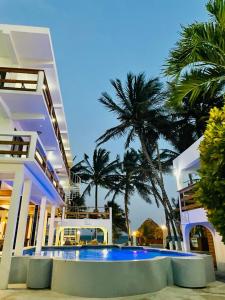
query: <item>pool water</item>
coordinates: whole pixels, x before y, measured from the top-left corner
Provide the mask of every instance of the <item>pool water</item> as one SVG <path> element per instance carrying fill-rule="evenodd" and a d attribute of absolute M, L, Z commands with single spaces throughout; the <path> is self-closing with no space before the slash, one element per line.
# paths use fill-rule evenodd
<path fill-rule="evenodd" d="M 147 249 L 135 247 L 119 248 L 113 248 L 107 247 L 99 248 L 87 247 L 83 248 L 73 247 L 65 248 L 67 247 L 59 247 L 55 248 L 51 247 L 49 248 L 45 247 L 41 252 L 41 256 L 45 256 L 58 258 L 62 258 L 66 260 L 89 261 L 121 261 L 140 260 L 151 259 L 157 257 L 175 257 L 194 256 L 190 253 L 183 253 L 179 252 L 162 250 L 154 249 Z M 29 252 L 24 252 L 24 254 L 34 255 L 34 251 L 27 251 Z"/>

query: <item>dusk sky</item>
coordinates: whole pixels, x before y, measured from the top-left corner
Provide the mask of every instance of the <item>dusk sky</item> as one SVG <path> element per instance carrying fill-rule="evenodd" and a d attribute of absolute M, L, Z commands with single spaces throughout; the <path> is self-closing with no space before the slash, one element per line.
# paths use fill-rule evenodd
<path fill-rule="evenodd" d="M 113 115 L 106 111 L 97 100 L 103 91 L 114 93 L 108 80 L 116 78 L 125 79 L 127 72 L 131 71 L 135 73 L 145 72 L 147 77 L 162 76 L 162 68 L 169 51 L 178 39 L 181 24 L 186 25 L 196 21 L 205 21 L 208 17 L 205 10 L 206 0 L 92 0 L 0 0 L 0 23 L 48 27 L 50 28 L 54 49 L 62 93 L 73 152 L 77 157 L 77 161 L 82 158 L 84 151 L 90 156 L 95 147 L 95 140 L 107 129 L 115 125 L 116 121 Z M 146 218 L 152 218 L 160 224 L 164 223 L 162 211 L 153 205 L 146 204 L 137 195 L 131 199 L 130 216 L 133 230 L 137 228 Z M 103 146 L 110 151 L 113 159 L 117 153 L 122 155 L 124 151 L 123 139 L 109 142 Z M 169 175 L 166 179 L 166 186 L 170 197 L 176 196 L 175 179 Z M 101 194 L 100 204 L 104 205 L 104 190 Z M 94 196 L 87 202 L 87 205 L 94 205 Z M 161 143 L 161 148 L 166 147 L 165 143 Z M 117 200 L 122 205 L 122 199 Z M 138 143 L 132 146 L 139 147 Z"/>

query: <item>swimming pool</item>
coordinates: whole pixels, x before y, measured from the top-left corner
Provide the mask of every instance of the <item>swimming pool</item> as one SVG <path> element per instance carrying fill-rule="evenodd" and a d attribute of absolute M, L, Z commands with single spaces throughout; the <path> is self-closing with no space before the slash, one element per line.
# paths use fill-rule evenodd
<path fill-rule="evenodd" d="M 25 249 L 23 257 L 15 257 L 18 261 L 18 266 L 20 261 L 25 259 L 24 266 L 24 272 L 29 288 L 43 288 L 50 287 L 53 291 L 65 294 L 76 296 L 94 298 L 123 297 L 124 296 L 135 295 L 157 291 L 169 285 L 175 285 L 192 288 L 198 288 L 206 286 L 207 283 L 215 280 L 212 259 L 210 256 L 144 247 L 93 246 L 58 246 L 52 247 L 42 247 L 41 255 L 35 255 L 34 249 Z M 18 272 L 13 272 L 14 277 Z"/>
<path fill-rule="evenodd" d="M 95 247 L 91 246 L 89 247 L 53 247 L 43 248 L 41 252 L 41 256 L 45 256 L 55 258 L 61 258 L 66 260 L 87 261 L 124 261 L 141 260 L 152 259 L 158 257 L 181 257 L 194 256 L 190 253 L 185 253 L 173 251 L 160 250 L 156 249 L 145 249 L 142 247 Z M 34 251 L 28 251 L 23 254 L 34 255 Z"/>

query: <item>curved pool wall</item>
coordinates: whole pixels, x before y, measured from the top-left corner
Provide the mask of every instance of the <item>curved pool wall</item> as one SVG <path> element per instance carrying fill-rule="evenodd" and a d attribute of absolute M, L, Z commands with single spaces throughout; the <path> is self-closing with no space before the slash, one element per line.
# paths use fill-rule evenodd
<path fill-rule="evenodd" d="M 169 257 L 161 256 L 146 260 L 120 261 L 79 261 L 57 258 L 52 258 L 40 256 L 33 256 L 13 257 L 12 261 L 10 277 L 10 283 L 26 283 L 29 288 L 50 288 L 54 291 L 65 294 L 84 297 L 98 298 L 117 297 L 142 294 L 157 291 L 169 285 L 175 285 L 190 288 L 200 288 L 204 287 L 210 282 L 214 281 L 215 279 L 212 257 L 208 255 L 182 256 L 171 256 Z M 53 247 L 56 249 L 68 249 L 68 247 Z M 171 253 L 177 254 L 178 252 L 169 251 Z M 46 248 L 45 246 L 44 250 L 53 248 Z"/>

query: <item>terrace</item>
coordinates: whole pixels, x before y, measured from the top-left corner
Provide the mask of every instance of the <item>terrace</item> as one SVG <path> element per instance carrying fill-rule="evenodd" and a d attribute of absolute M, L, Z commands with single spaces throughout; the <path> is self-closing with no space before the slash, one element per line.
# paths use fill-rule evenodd
<path fill-rule="evenodd" d="M 180 198 L 181 207 L 180 205 L 181 211 L 186 211 L 198 208 L 202 207 L 201 206 L 197 201 L 198 200 L 194 197 L 195 189 L 195 185 L 197 181 L 198 183 L 198 179 L 194 179 L 194 180 L 186 182 L 187 186 L 178 191 Z"/>
<path fill-rule="evenodd" d="M 108 219 L 110 218 L 110 214 L 109 209 L 107 209 L 103 207 L 98 207 L 97 211 L 94 207 L 86 207 L 66 206 L 64 214 L 64 218 L 67 219 Z"/>
<path fill-rule="evenodd" d="M 46 152 L 37 134 L 33 132 L 16 131 L 9 134 L 7 132 L 6 134 L 0 133 L 0 159 L 1 163 L 9 163 L 14 162 L 19 163 L 19 162 L 27 164 L 31 164 L 35 161 L 41 169 L 52 184 L 62 199 L 65 200 L 65 193 L 59 182 L 58 177 L 50 161 L 48 160 Z"/>
<path fill-rule="evenodd" d="M 10 68 L 0 67 L 0 89 L 1 95 L 6 104 L 14 115 L 14 120 L 19 120 L 22 126 L 26 127 L 26 121 L 28 117 L 29 108 L 32 107 L 33 118 L 36 122 L 33 121 L 34 131 L 40 132 L 40 128 L 50 126 L 55 135 L 55 139 L 57 140 L 59 149 L 68 175 L 69 175 L 69 167 L 64 147 L 56 114 L 47 80 L 44 70 L 30 69 Z M 29 97 L 30 93 L 35 95 L 39 95 L 39 101 L 35 98 Z M 42 135 L 44 142 L 49 137 L 45 137 L 45 133 L 42 131 Z M 9 100 L 8 96 L 10 92 L 13 93 L 13 97 Z M 42 124 L 44 119 L 47 123 L 49 124 Z M 46 130 L 46 135 L 49 135 L 50 132 Z M 18 104 L 20 108 L 14 109 Z M 32 114 L 30 118 L 32 120 Z M 48 117 L 46 116 L 48 112 Z"/>

